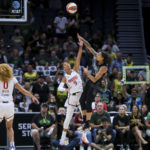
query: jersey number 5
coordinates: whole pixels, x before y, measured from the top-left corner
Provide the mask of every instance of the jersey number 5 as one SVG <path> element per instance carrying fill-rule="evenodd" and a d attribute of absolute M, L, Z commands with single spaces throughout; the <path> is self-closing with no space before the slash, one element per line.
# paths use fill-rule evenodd
<path fill-rule="evenodd" d="M 4 82 L 3 84 L 3 88 L 6 89 L 8 89 L 8 82 Z"/>

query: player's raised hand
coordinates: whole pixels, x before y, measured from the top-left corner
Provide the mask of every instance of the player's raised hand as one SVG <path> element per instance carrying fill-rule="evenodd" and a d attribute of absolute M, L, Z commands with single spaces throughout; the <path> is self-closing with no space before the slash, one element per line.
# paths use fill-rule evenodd
<path fill-rule="evenodd" d="M 39 100 L 35 97 L 33 95 L 32 100 L 33 102 L 37 104 L 39 104 Z"/>
<path fill-rule="evenodd" d="M 88 72 L 88 65 L 87 67 L 83 67 L 83 70 L 85 74 Z"/>
<path fill-rule="evenodd" d="M 83 47 L 83 41 L 79 39 L 78 45 L 81 47 Z"/>

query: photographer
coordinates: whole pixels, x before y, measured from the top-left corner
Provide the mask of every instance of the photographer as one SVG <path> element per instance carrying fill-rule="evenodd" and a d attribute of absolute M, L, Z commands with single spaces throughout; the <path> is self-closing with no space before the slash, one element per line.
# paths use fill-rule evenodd
<path fill-rule="evenodd" d="M 91 143 L 91 146 L 99 150 L 106 150 L 110 149 L 114 147 L 113 143 L 114 139 L 114 134 L 113 130 L 111 126 L 110 120 L 108 118 L 104 117 L 101 119 L 101 125 L 97 131 L 97 134 L 96 139 L 98 144 L 100 144 L 100 146 L 94 143 Z"/>
<path fill-rule="evenodd" d="M 37 147 L 37 150 L 40 150 L 40 139 L 41 137 L 45 137 L 50 138 L 53 134 L 53 138 L 55 134 L 56 136 L 55 130 L 56 128 L 53 117 L 50 115 L 48 115 L 48 105 L 45 103 L 44 102 L 41 106 L 41 113 L 35 116 L 32 121 L 32 127 L 33 129 L 31 131 L 31 135 Z"/>

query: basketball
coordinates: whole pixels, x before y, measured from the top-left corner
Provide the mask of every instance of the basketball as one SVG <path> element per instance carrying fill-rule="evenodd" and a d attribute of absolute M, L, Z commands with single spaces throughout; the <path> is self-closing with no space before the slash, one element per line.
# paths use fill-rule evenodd
<path fill-rule="evenodd" d="M 71 14 L 75 14 L 77 11 L 77 4 L 73 2 L 71 2 L 67 4 L 66 7 L 67 12 Z"/>

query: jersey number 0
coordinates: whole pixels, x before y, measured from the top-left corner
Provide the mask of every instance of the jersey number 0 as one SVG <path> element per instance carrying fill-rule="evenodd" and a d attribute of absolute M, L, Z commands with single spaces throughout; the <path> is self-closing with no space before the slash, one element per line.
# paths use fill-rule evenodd
<path fill-rule="evenodd" d="M 4 82 L 3 84 L 3 88 L 6 89 L 8 89 L 8 82 Z"/>

